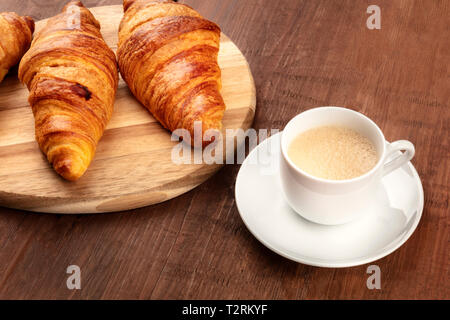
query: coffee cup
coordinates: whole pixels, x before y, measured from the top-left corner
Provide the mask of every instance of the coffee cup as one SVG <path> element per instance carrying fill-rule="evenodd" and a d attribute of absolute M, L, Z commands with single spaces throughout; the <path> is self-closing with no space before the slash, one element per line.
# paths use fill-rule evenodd
<path fill-rule="evenodd" d="M 308 110 L 294 117 L 286 126 L 282 133 L 281 144 L 280 174 L 282 188 L 287 202 L 293 210 L 306 219 L 319 224 L 330 225 L 337 225 L 347 223 L 362 216 L 366 208 L 376 200 L 376 191 L 383 177 L 402 166 L 413 158 L 415 153 L 414 145 L 408 141 L 402 140 L 391 143 L 387 143 L 381 130 L 372 120 L 360 113 L 346 108 L 336 107 L 321 107 Z M 370 140 L 376 149 L 378 160 L 371 170 L 355 178 L 344 180 L 332 180 L 316 177 L 295 165 L 288 153 L 288 149 L 293 140 L 301 134 L 311 129 L 323 126 L 338 126 L 353 130 Z"/>

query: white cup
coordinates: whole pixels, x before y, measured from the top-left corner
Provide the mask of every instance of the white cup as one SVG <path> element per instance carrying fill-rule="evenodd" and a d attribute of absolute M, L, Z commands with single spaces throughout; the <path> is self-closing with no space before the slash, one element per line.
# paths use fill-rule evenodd
<path fill-rule="evenodd" d="M 287 125 L 282 133 L 280 170 L 282 187 L 288 204 L 298 213 L 305 218 L 316 223 L 328 225 L 335 225 L 347 223 L 361 216 L 375 199 L 375 191 L 382 177 L 405 164 L 413 158 L 415 153 L 414 145 L 410 142 L 402 140 L 391 143 L 387 143 L 381 130 L 372 120 L 360 113 L 349 109 L 336 107 L 320 107 L 303 112 L 292 119 Z M 379 159 L 375 167 L 363 175 L 352 179 L 344 180 L 329 180 L 312 176 L 295 165 L 288 155 L 288 148 L 293 140 L 301 133 L 313 128 L 332 125 L 345 127 L 355 130 L 372 141 L 376 148 Z"/>

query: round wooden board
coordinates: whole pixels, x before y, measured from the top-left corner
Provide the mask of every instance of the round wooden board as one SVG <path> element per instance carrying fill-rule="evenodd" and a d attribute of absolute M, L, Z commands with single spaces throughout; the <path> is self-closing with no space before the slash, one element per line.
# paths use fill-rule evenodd
<path fill-rule="evenodd" d="M 221 165 L 194 164 L 184 165 L 177 165 L 171 161 L 171 152 L 177 142 L 171 142 L 171 136 L 132 95 L 124 82 L 120 80 L 113 116 L 97 149 L 95 158 L 85 175 L 75 183 L 65 181 L 55 173 L 40 150 L 35 140 L 33 115 L 27 101 L 29 91 L 19 83 L 16 75 L 10 75 L 0 85 L 0 205 L 13 208 L 41 212 L 69 214 L 111 212 L 133 209 L 169 200 L 194 188 L 209 178 L 220 169 Z M 224 129 L 248 129 L 253 121 L 256 105 L 256 97 L 253 79 L 247 61 L 235 44 L 227 36 L 222 35 L 219 63 L 222 70 L 223 86 L 222 92 L 227 108 L 223 121 Z M 118 27 L 123 14 L 122 6 L 107 6 L 90 9 L 100 22 L 104 39 L 116 51 Z M 36 26 L 37 32 L 43 26 L 46 20 L 38 22 Z"/>

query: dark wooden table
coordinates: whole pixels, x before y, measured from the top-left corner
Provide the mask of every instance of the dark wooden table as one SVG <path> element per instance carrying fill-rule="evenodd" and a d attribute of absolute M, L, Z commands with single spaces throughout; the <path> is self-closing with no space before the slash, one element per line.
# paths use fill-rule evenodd
<path fill-rule="evenodd" d="M 234 185 L 239 165 L 228 165 L 202 186 L 176 199 L 154 206 L 122 213 L 85 216 L 71 216 L 36 214 L 0 208 L 0 298 L 7 299 L 230 299 L 313 299 L 450 298 L 448 208 L 449 186 L 449 79 L 450 45 L 449 41 L 450 1 L 418 0 L 379 0 L 375 1 L 335 0 L 185 0 L 207 17 L 219 23 L 225 33 L 235 41 L 249 60 L 257 86 L 258 108 L 254 128 L 283 128 L 290 118 L 308 108 L 327 105 L 350 106 L 374 119 L 384 131 L 388 140 L 407 138 L 415 144 L 418 152 L 413 162 L 421 176 L 425 193 L 425 207 L 421 224 L 407 243 L 394 253 L 376 262 L 382 270 L 382 290 L 367 290 L 367 266 L 342 269 L 326 269 L 307 266 L 289 261 L 269 251 L 249 233 L 240 218 L 234 201 Z M 38 20 L 58 13 L 66 1 L 56 0 L 1 0 L 0 10 L 27 14 Z M 66 268 L 73 264 L 81 266 L 82 290 L 71 291 L 66 288 Z M 382 30 L 368 30 L 366 9 L 371 3 L 381 6 Z M 121 0 L 84 0 L 87 6 L 120 4 Z"/>

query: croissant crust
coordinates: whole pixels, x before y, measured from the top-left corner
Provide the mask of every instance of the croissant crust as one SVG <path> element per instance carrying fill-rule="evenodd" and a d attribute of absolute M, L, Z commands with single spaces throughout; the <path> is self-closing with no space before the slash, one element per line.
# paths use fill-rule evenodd
<path fill-rule="evenodd" d="M 50 19 L 47 24 L 36 36 L 29 50 L 22 60 L 19 67 L 19 79 L 26 84 L 30 92 L 29 100 L 35 119 L 36 139 L 41 149 L 55 169 L 65 179 L 73 181 L 78 179 L 84 174 L 92 160 L 98 143 L 113 112 L 114 99 L 118 84 L 118 73 L 115 55 L 104 41 L 100 32 L 100 25 L 88 9 L 84 7 L 80 1 L 71 1 L 64 8 L 62 13 Z"/>
<path fill-rule="evenodd" d="M 218 58 L 221 30 L 216 24 L 203 18 L 200 14 L 188 6 L 166 0 L 155 1 L 145 0 L 124 0 L 125 13 L 119 29 L 118 60 L 121 73 L 134 95 L 154 116 L 163 126 L 171 131 L 178 129 L 187 129 L 194 139 L 194 122 L 201 121 L 203 134 L 208 130 L 221 130 L 225 104 L 220 92 L 221 88 L 221 71 L 218 64 Z M 203 145 L 209 144 L 207 140 Z"/>
<path fill-rule="evenodd" d="M 4 79 L 10 68 L 17 64 L 30 46 L 35 25 L 33 20 L 30 16 L 22 17 L 12 12 L 4 12 L 0 14 L 0 83 Z"/>

